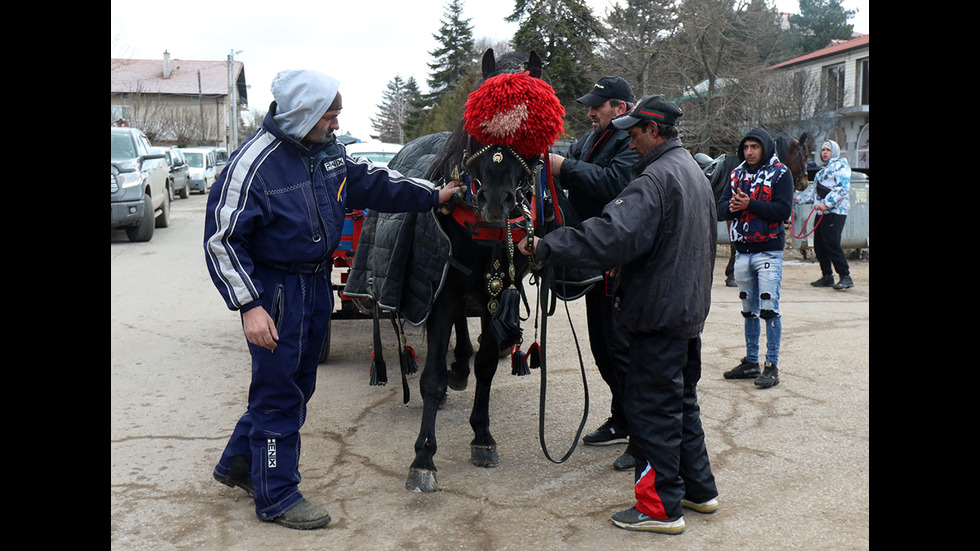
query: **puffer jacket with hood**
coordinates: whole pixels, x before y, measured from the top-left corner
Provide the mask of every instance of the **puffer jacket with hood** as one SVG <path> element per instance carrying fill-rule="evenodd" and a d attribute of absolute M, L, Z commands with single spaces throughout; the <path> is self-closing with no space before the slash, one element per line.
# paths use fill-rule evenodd
<path fill-rule="evenodd" d="M 778 160 L 774 141 L 766 131 L 760 128 L 754 128 L 748 132 L 739 144 L 738 155 L 742 162 L 731 172 L 730 181 L 717 205 L 718 220 L 733 220 L 730 231 L 730 238 L 738 253 L 755 253 L 765 251 L 782 250 L 785 246 L 784 223 L 790 216 L 794 199 L 793 176 L 787 167 Z M 761 143 L 763 150 L 762 161 L 756 165 L 749 165 L 744 158 L 743 145 L 750 139 Z M 750 196 L 748 208 L 738 212 L 730 212 L 729 203 L 737 188 Z"/>
<path fill-rule="evenodd" d="M 337 142 L 307 144 L 302 140 L 329 108 L 337 94 L 338 84 L 335 79 L 315 71 L 284 71 L 277 75 L 271 87 L 275 98 L 261 128 L 232 154 L 226 167 L 212 188 L 207 203 L 204 242 L 207 264 L 213 281 L 230 309 L 245 311 L 258 304 L 265 290 L 253 274 L 256 263 L 275 267 L 324 264 L 326 268 L 340 239 L 346 210 L 372 208 L 383 212 L 426 211 L 438 205 L 438 195 L 429 181 L 405 177 L 396 171 L 378 167 L 363 159 L 348 156 L 344 147 Z"/>
<path fill-rule="evenodd" d="M 847 160 L 840 156 L 840 147 L 834 140 L 828 140 L 820 147 L 830 149 L 831 157 L 823 167 L 816 173 L 813 184 L 803 192 L 797 195 L 795 201 L 800 204 L 807 203 L 818 204 L 822 201 L 827 207 L 826 213 L 842 215 L 847 215 L 849 207 L 849 192 L 851 177 L 851 169 Z M 825 213 L 817 211 L 818 216 Z"/>

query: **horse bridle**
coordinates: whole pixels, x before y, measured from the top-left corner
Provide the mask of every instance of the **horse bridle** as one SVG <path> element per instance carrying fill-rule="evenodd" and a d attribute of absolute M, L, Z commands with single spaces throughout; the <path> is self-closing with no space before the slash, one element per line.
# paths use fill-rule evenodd
<path fill-rule="evenodd" d="M 504 152 L 509 153 L 521 166 L 524 170 L 524 174 L 518 181 L 515 191 L 515 208 L 520 207 L 523 215 L 527 217 L 530 223 L 530 197 L 534 195 L 534 178 L 536 173 L 524 158 L 520 155 L 509 145 L 487 144 L 471 154 L 469 152 L 473 137 L 468 135 L 467 142 L 467 147 L 463 149 L 461 163 L 453 167 L 451 176 L 453 180 L 466 182 L 468 197 L 466 203 L 471 207 L 475 208 L 472 198 L 479 190 L 481 183 L 477 178 L 470 178 L 469 173 L 474 161 L 489 152 L 496 149 L 491 159 L 495 163 L 503 162 Z"/>

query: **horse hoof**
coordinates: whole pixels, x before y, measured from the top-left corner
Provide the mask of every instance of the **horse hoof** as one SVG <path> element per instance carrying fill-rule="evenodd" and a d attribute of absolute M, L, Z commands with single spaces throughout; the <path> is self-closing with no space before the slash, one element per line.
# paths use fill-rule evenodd
<path fill-rule="evenodd" d="M 438 491 L 438 485 L 436 479 L 436 471 L 425 469 L 411 468 L 408 478 L 405 485 L 406 490 L 414 492 L 426 492 L 426 493 Z"/>
<path fill-rule="evenodd" d="M 467 389 L 468 379 L 468 371 L 463 373 L 458 373 L 452 370 L 450 370 L 448 374 L 448 384 L 450 388 L 456 391 L 461 391 Z"/>
<path fill-rule="evenodd" d="M 474 466 L 483 467 L 489 468 L 499 466 L 499 458 L 494 446 L 471 446 L 471 461 Z"/>

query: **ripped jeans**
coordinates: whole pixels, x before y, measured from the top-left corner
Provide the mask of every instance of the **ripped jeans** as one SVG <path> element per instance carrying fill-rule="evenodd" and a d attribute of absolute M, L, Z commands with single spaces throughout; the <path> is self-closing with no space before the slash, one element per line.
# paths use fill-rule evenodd
<path fill-rule="evenodd" d="M 757 253 L 736 253 L 735 266 L 735 276 L 739 289 L 739 296 L 742 302 L 746 348 L 746 362 L 758 363 L 759 357 L 759 341 L 761 333 L 760 318 L 765 320 L 767 344 L 765 361 L 777 366 L 781 335 L 781 317 L 779 313 L 779 299 L 783 259 L 782 251 L 765 251 Z"/>

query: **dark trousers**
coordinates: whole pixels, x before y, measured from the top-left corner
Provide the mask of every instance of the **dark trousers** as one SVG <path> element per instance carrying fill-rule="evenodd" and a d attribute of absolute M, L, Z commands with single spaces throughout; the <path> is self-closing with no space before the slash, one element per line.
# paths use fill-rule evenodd
<path fill-rule="evenodd" d="M 823 276 L 833 275 L 832 268 L 841 276 L 849 275 L 849 266 L 841 245 L 842 232 L 846 221 L 846 215 L 826 213 L 820 217 L 820 221 L 813 233 L 814 250 Z"/>
<path fill-rule="evenodd" d="M 259 266 L 255 269 L 264 289 L 263 305 L 276 323 L 280 335 L 275 351 L 249 344 L 252 361 L 252 377 L 248 395 L 248 407 L 237 423 L 215 470 L 219 474 L 229 477 L 232 457 L 243 456 L 250 462 L 256 515 L 260 520 L 272 520 L 304 498 L 297 487 L 301 479 L 298 466 L 301 451 L 300 430 L 305 421 L 307 403 L 314 392 L 320 351 L 328 335 L 330 315 L 333 309 L 332 287 L 328 270 L 314 275 L 292 274 Z"/>
<path fill-rule="evenodd" d="M 635 485 L 636 507 L 640 512 L 656 519 L 675 519 L 682 515 L 681 498 L 700 503 L 715 498 L 718 494 L 707 454 L 696 389 L 701 373 L 701 337 L 690 339 L 674 339 L 658 334 L 632 335 L 630 351 L 630 363 L 625 387 L 624 402 L 630 430 L 630 442 L 627 451 L 636 458 Z"/>
<path fill-rule="evenodd" d="M 615 327 L 615 313 L 613 307 L 613 298 L 607 292 L 604 281 L 599 283 L 585 295 L 589 336 L 591 350 L 599 372 L 611 391 L 611 418 L 618 429 L 627 430 L 628 428 L 623 407 L 623 387 L 629 361 L 629 339 Z"/>

